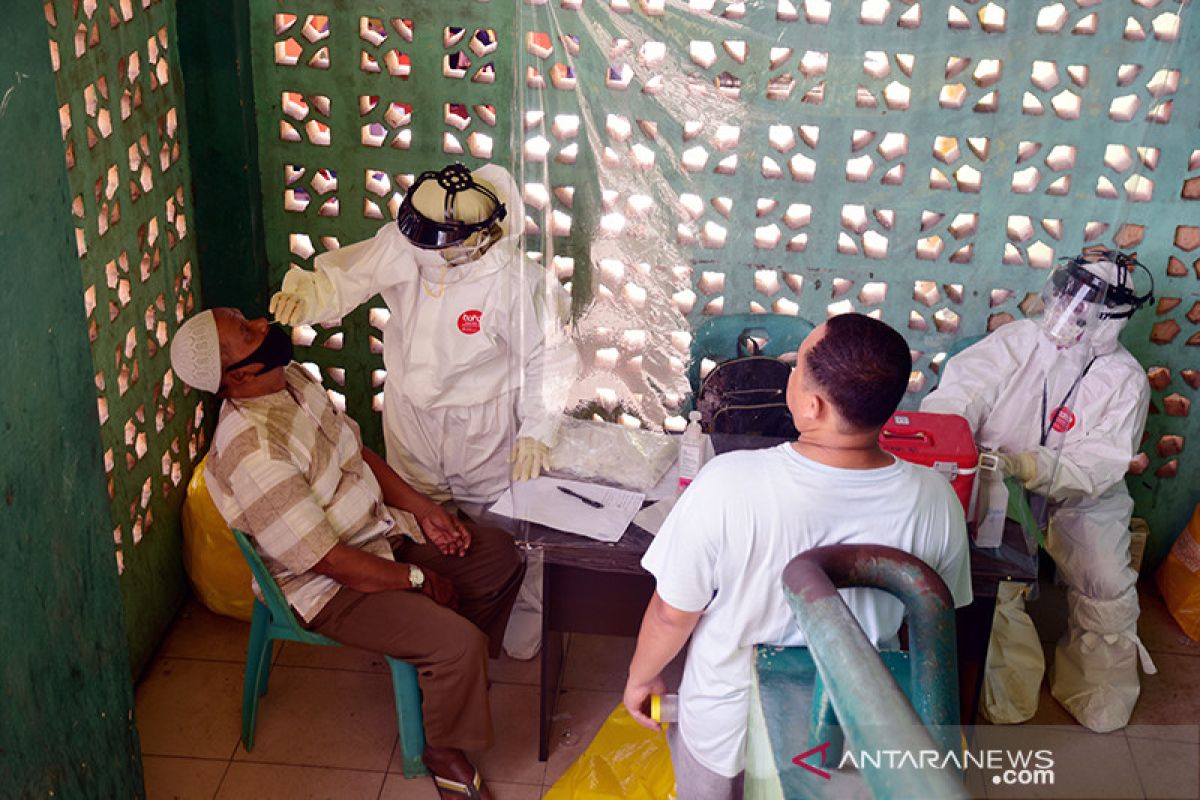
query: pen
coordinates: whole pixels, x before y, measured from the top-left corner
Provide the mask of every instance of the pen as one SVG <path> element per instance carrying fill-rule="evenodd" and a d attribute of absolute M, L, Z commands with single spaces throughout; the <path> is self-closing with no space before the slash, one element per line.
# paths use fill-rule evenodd
<path fill-rule="evenodd" d="M 560 491 L 581 501 L 591 507 L 599 509 L 604 507 L 603 503 L 580 494 L 568 488 L 561 486 L 555 487 Z"/>

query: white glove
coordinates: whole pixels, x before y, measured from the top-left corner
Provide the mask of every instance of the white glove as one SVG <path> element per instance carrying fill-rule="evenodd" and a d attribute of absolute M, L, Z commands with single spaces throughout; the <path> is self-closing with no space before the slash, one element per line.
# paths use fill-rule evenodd
<path fill-rule="evenodd" d="M 1033 481 L 1037 476 L 1037 462 L 1036 455 L 1030 451 L 1021 453 L 998 453 L 1001 463 L 1001 467 L 1004 473 L 1018 480 L 1023 484 L 1027 484 Z"/>
<path fill-rule="evenodd" d="M 310 301 L 314 292 L 313 283 L 311 274 L 293 268 L 284 277 L 280 291 L 274 294 L 270 300 L 269 312 L 274 315 L 276 321 L 284 325 L 293 326 L 307 321 L 306 314 L 313 305 Z"/>
<path fill-rule="evenodd" d="M 509 460 L 513 464 L 512 477 L 513 481 L 521 481 L 537 477 L 545 470 L 549 469 L 550 455 L 550 447 L 539 440 L 529 437 L 519 437 L 514 445 Z"/>

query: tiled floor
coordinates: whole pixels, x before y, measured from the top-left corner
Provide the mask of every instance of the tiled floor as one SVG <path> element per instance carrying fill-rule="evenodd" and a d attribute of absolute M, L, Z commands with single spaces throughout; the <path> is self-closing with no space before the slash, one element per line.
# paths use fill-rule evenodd
<path fill-rule="evenodd" d="M 248 626 L 212 614 L 196 603 L 188 602 L 137 689 L 136 708 L 149 799 L 328 799 L 437 800 L 429 779 L 405 780 L 399 769 L 396 724 L 388 673 L 381 659 L 360 651 L 285 643 L 277 647 L 268 695 L 261 701 L 254 752 L 246 753 L 239 743 L 242 674 Z M 497 730 L 497 746 L 475 759 L 499 800 L 530 800 L 541 797 L 587 745 L 602 722 L 619 702 L 633 639 L 576 635 L 568 644 L 562 694 L 555 719 L 550 761 L 536 761 L 538 664 L 504 658 L 491 662 L 491 703 Z M 1200 721 L 1200 644 L 1188 640 L 1170 618 L 1152 586 L 1143 586 L 1141 633 L 1159 668 L 1158 676 L 1143 676 L 1143 692 L 1129 729 L 1102 737 L 1079 729 L 1045 689 L 1034 724 L 1066 726 L 1055 734 L 1060 759 L 1075 758 L 1122 766 L 1123 782 L 1110 782 L 1086 796 L 1197 797 L 1200 789 L 1167 776 L 1161 765 L 1197 758 L 1196 728 L 1164 730 L 1163 725 L 1194 725 Z M 1050 658 L 1066 606 L 1061 591 L 1044 583 L 1041 599 L 1029 605 Z M 971 786 L 977 797 L 994 787 Z M 996 792 L 997 797 L 1034 796 Z"/>

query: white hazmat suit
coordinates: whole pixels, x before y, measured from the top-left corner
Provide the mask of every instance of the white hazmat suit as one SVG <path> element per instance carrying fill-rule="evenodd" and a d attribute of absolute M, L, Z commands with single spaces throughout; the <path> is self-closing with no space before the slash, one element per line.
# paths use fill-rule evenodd
<path fill-rule="evenodd" d="M 1130 519 L 1134 505 L 1122 478 L 1138 450 L 1148 410 L 1149 384 L 1143 368 L 1117 341 L 1126 319 L 1099 319 L 1080 344 L 1062 350 L 1049 341 L 1036 321 L 1018 321 L 1005 325 L 948 361 L 939 385 L 920 405 L 923 411 L 961 414 L 968 420 L 980 446 L 1024 457 L 1035 468 L 1025 487 L 1048 498 L 1050 518 L 1048 549 L 1068 587 L 1068 629 L 1057 646 L 1051 685 L 1052 693 L 1082 725 L 1096 731 L 1111 731 L 1126 726 L 1139 693 L 1138 656 L 1149 674 L 1155 669 L 1137 635 L 1138 601 L 1135 572 L 1130 565 Z M 1117 279 L 1115 265 L 1105 262 L 1087 265 L 1113 285 Z"/>
<path fill-rule="evenodd" d="M 501 238 L 476 260 L 450 267 L 438 251 L 416 248 L 392 221 L 380 228 L 373 238 L 317 256 L 313 273 L 294 269 L 284 278 L 283 293 L 303 298 L 302 322 L 311 323 L 335 321 L 379 292 L 391 312 L 382 337 L 387 375 L 384 391 L 384 430 L 388 463 L 415 489 L 439 501 L 490 503 L 510 484 L 508 449 L 518 437 L 553 445 L 566 398 L 577 371 L 577 353 L 559 318 L 566 292 L 537 265 L 526 261 L 519 250 L 520 227 L 524 218 L 519 188 L 508 171 L 497 165 L 486 165 L 472 174 L 491 185 L 508 210 Z"/>

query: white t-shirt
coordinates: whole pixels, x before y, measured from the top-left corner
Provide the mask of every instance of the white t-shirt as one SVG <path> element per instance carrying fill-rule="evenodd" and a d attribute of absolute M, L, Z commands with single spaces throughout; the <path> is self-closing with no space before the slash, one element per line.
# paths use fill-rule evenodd
<path fill-rule="evenodd" d="M 659 597 L 682 611 L 704 611 L 692 638 L 680 692 L 680 732 L 691 753 L 709 770 L 731 777 L 743 770 L 754 644 L 800 645 L 805 643 L 785 598 L 780 576 L 793 556 L 817 546 L 846 543 L 883 544 L 912 553 L 934 568 L 946 583 L 958 607 L 971 602 L 968 544 L 963 510 L 948 481 L 934 471 L 899 460 L 883 469 L 857 470 L 829 467 L 799 455 L 789 442 L 767 450 L 729 452 L 709 462 L 679 500 L 643 558 L 642 565 L 656 577 Z M 839 592 L 874 644 L 893 644 L 904 614 L 901 601 L 879 590 L 852 589 Z"/>

